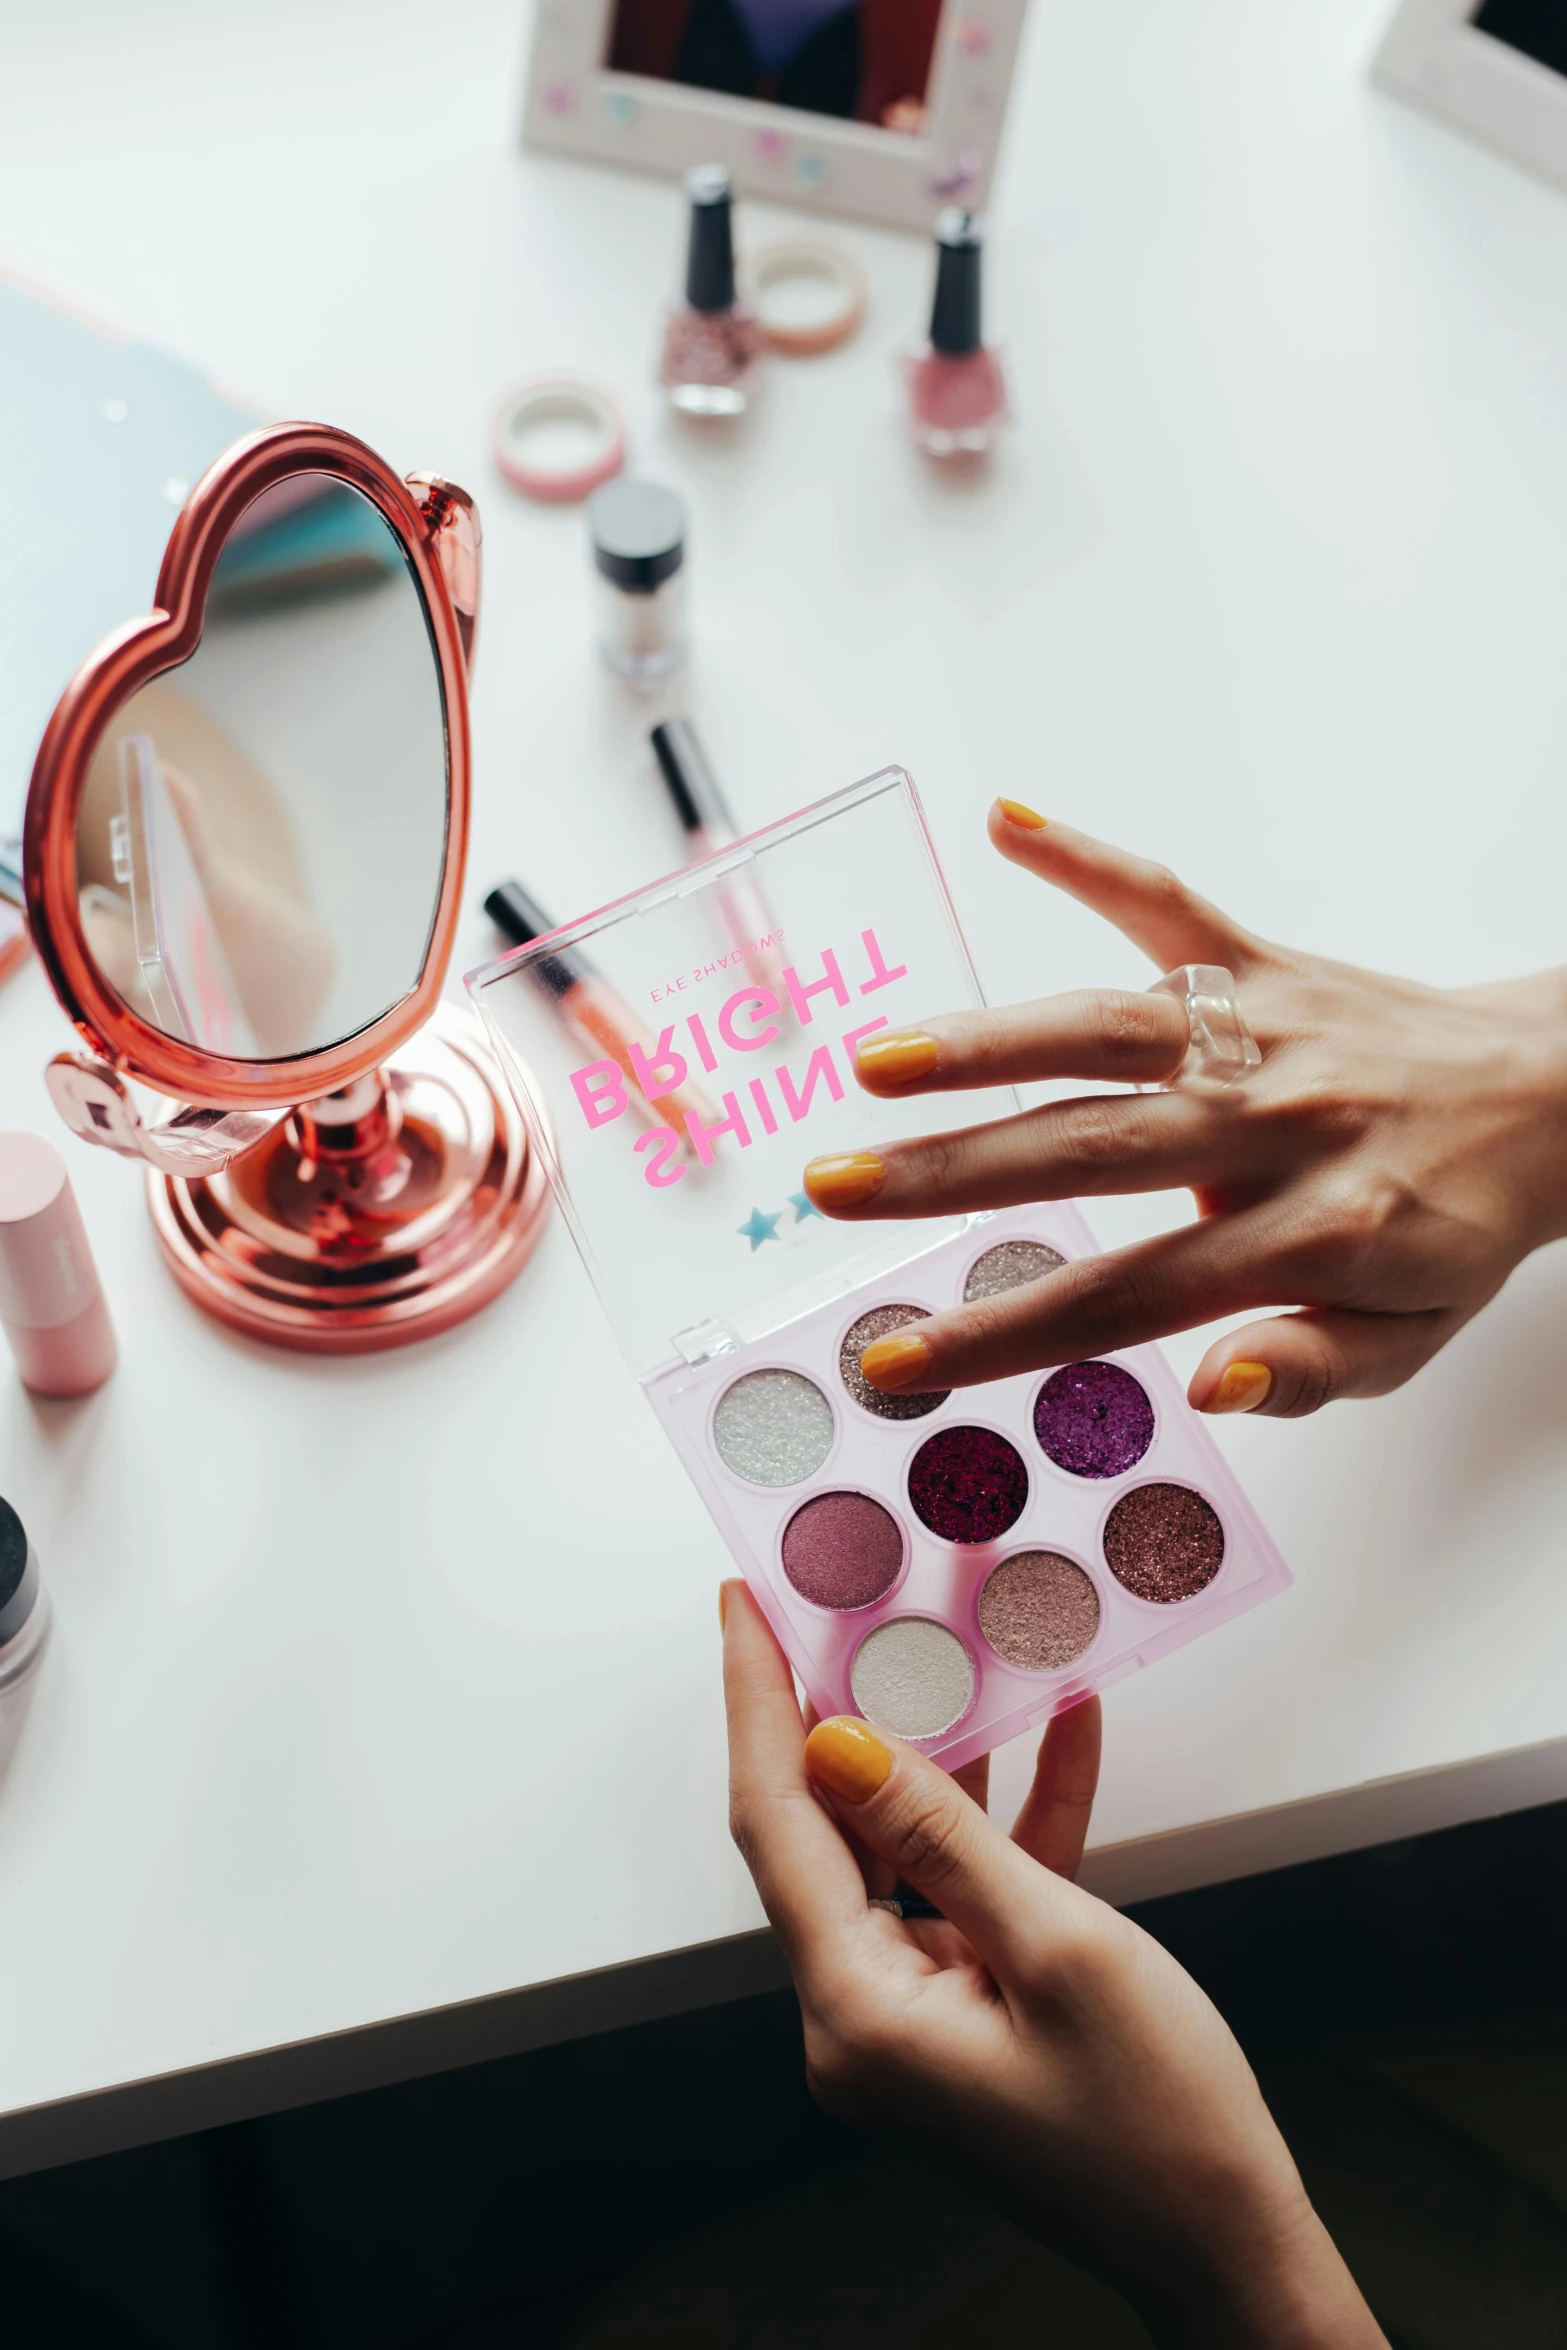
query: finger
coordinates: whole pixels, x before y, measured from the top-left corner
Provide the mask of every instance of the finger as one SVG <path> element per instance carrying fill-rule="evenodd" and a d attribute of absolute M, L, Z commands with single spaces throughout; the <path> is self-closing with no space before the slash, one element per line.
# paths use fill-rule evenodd
<path fill-rule="evenodd" d="M 895 1891 L 896 1874 L 871 1852 L 841 1820 L 838 1831 L 844 1835 L 859 1868 L 868 1897 L 888 1897 Z M 801 1709 L 804 1729 L 808 1737 L 821 1718 L 811 1700 L 806 1700 Z M 966 1766 L 969 1771 L 983 1769 L 988 1783 L 988 1755 L 979 1764 Z M 985 1802 L 984 1794 L 977 1794 L 975 1800 Z M 965 1789 L 973 1795 L 974 1789 L 970 1786 Z"/>
<path fill-rule="evenodd" d="M 1023 1975 L 1052 1916 L 1051 1879 L 937 1765 L 854 1717 L 834 1717 L 812 1731 L 804 1752 L 807 1771 L 855 1833 L 962 1932 L 1001 1982 Z"/>
<path fill-rule="evenodd" d="M 1064 824 L 1038 817 L 1015 801 L 997 800 L 990 810 L 988 828 L 992 842 L 1007 858 L 1079 899 L 1122 931 L 1163 970 L 1188 962 L 1220 964 L 1237 974 L 1262 957 L 1262 943 L 1190 889 L 1165 867 L 1137 857 Z"/>
<path fill-rule="evenodd" d="M 937 1017 L 920 1029 L 862 1039 L 856 1051 L 856 1073 L 863 1089 L 882 1097 L 1067 1078 L 1153 1083 L 1174 1076 L 1190 1044 L 1190 1021 L 1184 1004 L 1169 994 L 1081 991 L 998 1009 Z"/>
<path fill-rule="evenodd" d="M 955 1783 L 983 1811 L 988 1811 L 990 1771 L 990 1756 L 986 1754 L 959 1767 L 951 1775 Z"/>
<path fill-rule="evenodd" d="M 1257 1308 L 1291 1294 L 1285 1259 L 1288 1237 L 1281 1217 L 1267 1204 L 1177 1229 L 1123 1250 L 1074 1261 L 1026 1285 L 910 1324 L 863 1349 L 860 1366 L 867 1381 L 883 1393 L 951 1389 L 1115 1351 L 1232 1313 Z"/>
<path fill-rule="evenodd" d="M 1083 1195 L 1261 1182 L 1286 1170 L 1290 1143 L 1282 1125 L 1247 1120 L 1244 1103 L 1229 1095 L 1173 1092 L 1159 1094 L 1088 1097 L 1053 1103 L 992 1122 L 812 1159 L 802 1176 L 808 1197 L 825 1215 L 845 1219 L 917 1218 L 960 1211 L 973 1212 Z"/>
<path fill-rule="evenodd" d="M 1284 1418 L 1306 1417 L 1334 1399 L 1383 1395 L 1402 1385 L 1438 1351 L 1463 1318 L 1451 1309 L 1387 1314 L 1329 1309 L 1304 1311 L 1264 1321 L 1228 1334 L 1208 1350 L 1190 1383 L 1189 1398 L 1197 1410 L 1212 1414 L 1247 1413 Z"/>
<path fill-rule="evenodd" d="M 1043 1736 L 1031 1787 L 1012 1829 L 1012 1839 L 1041 1865 L 1062 1876 L 1073 1879 L 1081 1863 L 1098 1783 L 1101 1751 L 1101 1706 L 1095 1695 L 1052 1717 Z"/>
<path fill-rule="evenodd" d="M 729 1732 L 731 1829 L 802 1993 L 825 1998 L 824 1983 L 846 1969 L 868 1918 L 865 1884 L 851 1850 L 813 1793 L 803 1763 L 806 1735 L 789 1667 L 748 1587 L 736 1579 L 721 1587 L 725 1698 Z"/>

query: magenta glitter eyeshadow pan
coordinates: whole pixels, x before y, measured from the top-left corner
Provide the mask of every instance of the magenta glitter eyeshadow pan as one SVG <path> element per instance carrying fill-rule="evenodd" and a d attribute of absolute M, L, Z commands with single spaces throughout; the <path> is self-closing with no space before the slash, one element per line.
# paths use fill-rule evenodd
<path fill-rule="evenodd" d="M 932 1127 L 929 1097 L 873 1096 L 856 1082 L 859 1041 L 984 1006 L 912 783 L 889 769 L 507 955 L 468 982 L 628 1363 L 817 1714 L 864 1713 L 953 1770 L 1285 1588 L 1290 1576 L 1180 1382 L 1153 1345 L 1015 1374 L 970 1388 L 885 1394 L 863 1378 L 866 1343 L 974 1310 L 1002 1322 L 1083 1281 L 1099 1244 L 1074 1204 L 1050 1201 L 978 1216 L 864 1220 L 821 1213 L 804 1187 L 803 1167 L 816 1156 L 900 1148 Z M 965 1128 L 1016 1115 L 1016 1095 L 990 1084 L 951 1104 Z M 630 1455 L 605 1465 L 605 1485 L 638 1475 Z"/>
<path fill-rule="evenodd" d="M 924 1526 L 944 1541 L 977 1545 L 1001 1538 L 1017 1521 L 1028 1503 L 1028 1474 L 1021 1455 L 1007 1439 L 985 1426 L 959 1425 L 942 1429 L 923 1443 L 909 1468 L 908 1486 L 911 1503 Z"/>

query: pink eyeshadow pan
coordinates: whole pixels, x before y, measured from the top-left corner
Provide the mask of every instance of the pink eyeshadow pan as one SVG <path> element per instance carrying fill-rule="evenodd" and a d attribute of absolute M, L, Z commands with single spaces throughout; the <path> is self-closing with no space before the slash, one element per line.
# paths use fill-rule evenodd
<path fill-rule="evenodd" d="M 794 1513 L 783 1534 L 782 1553 L 783 1570 L 794 1589 L 815 1605 L 841 1611 L 864 1608 L 883 1598 L 895 1585 L 903 1567 L 903 1537 L 895 1519 L 877 1502 L 860 1492 L 836 1491 L 817 1496 Z"/>

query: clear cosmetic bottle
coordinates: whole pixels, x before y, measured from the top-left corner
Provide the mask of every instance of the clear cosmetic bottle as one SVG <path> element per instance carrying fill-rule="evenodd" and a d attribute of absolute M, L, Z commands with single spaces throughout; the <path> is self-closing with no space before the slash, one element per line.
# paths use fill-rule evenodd
<path fill-rule="evenodd" d="M 763 333 L 754 315 L 737 300 L 732 234 L 730 174 L 718 165 L 702 165 L 685 174 L 684 184 L 691 208 L 684 303 L 668 313 L 659 377 L 675 410 L 692 417 L 733 418 L 745 412 L 763 347 Z"/>
<path fill-rule="evenodd" d="M 915 441 L 938 460 L 987 454 L 1006 419 L 1006 390 L 998 353 L 983 341 L 981 316 L 983 231 L 979 220 L 959 208 L 948 208 L 939 215 L 935 231 L 937 270 L 929 339 L 906 357 L 904 365 Z"/>
<path fill-rule="evenodd" d="M 637 685 L 653 685 L 675 673 L 686 654 L 685 563 L 685 505 L 673 491 L 649 482 L 623 479 L 604 484 L 590 499 L 587 507 L 597 579 L 601 651 L 610 669 Z"/>
<path fill-rule="evenodd" d="M 16 1685 L 36 1664 L 47 1638 L 51 1612 L 40 1582 L 37 1562 L 19 1517 L 9 1503 L 0 1498 L 0 1696 Z"/>

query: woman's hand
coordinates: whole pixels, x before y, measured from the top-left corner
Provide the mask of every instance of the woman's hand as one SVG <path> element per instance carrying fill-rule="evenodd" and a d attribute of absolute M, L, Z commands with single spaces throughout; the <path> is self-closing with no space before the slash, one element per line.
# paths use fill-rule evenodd
<path fill-rule="evenodd" d="M 794 1973 L 813 2093 L 832 2111 L 959 2167 L 1031 2229 L 1127 2292 L 1161 2342 L 1225 2350 L 1386 2350 L 1382 2337 L 1312 2208 L 1238 2045 L 1203 1994 L 1156 1942 L 1069 1881 L 1081 1857 L 1097 1777 L 1100 1707 L 1091 1699 L 1050 1722 L 1032 1789 L 1010 1841 L 964 1789 L 929 1760 L 849 1717 L 805 1729 L 789 1668 L 744 1584 L 724 1586 L 724 1658 L 731 1755 L 731 1827 Z M 904 1920 L 869 1901 L 901 1880 L 936 1906 L 941 1918 Z M 982 1788 L 983 1765 L 959 1775 Z"/>
<path fill-rule="evenodd" d="M 1302 1416 L 1334 1397 L 1378 1395 L 1402 1384 L 1492 1297 L 1524 1254 L 1567 1231 L 1567 973 L 1453 991 L 1425 987 L 1266 944 L 1193 895 L 1169 872 L 1003 800 L 990 810 L 990 838 L 1004 855 L 1107 916 L 1164 970 L 1189 962 L 1228 966 L 1264 1062 L 1233 1087 L 1079 1097 L 979 1127 L 813 1161 L 804 1176 L 811 1200 L 828 1215 L 861 1219 L 987 1210 L 1067 1196 L 1191 1187 L 1201 1210 L 1198 1223 L 1109 1255 L 1079 1261 L 1029 1286 L 939 1315 L 866 1349 L 864 1375 L 880 1389 L 953 1388 L 1131 1345 L 1239 1311 L 1286 1305 L 1306 1310 L 1230 1332 L 1207 1352 L 1190 1385 L 1198 1409 Z M 1189 1040 L 1185 1008 L 1169 995 L 1091 992 L 933 1020 L 921 1032 L 867 1038 L 857 1053 L 861 1086 L 882 1097 L 1070 1077 L 1159 1084 L 1177 1071 Z"/>

